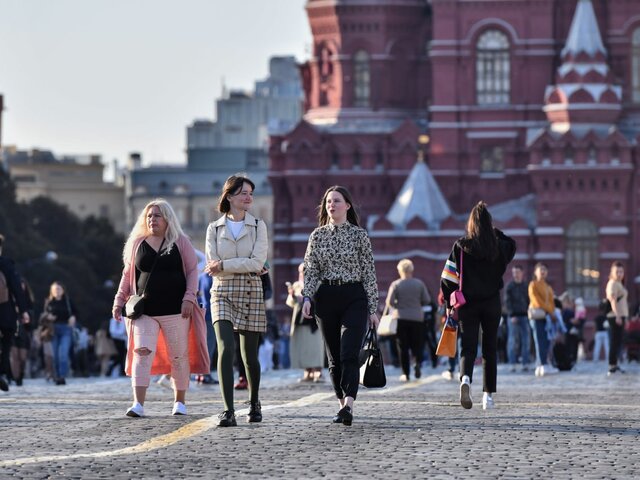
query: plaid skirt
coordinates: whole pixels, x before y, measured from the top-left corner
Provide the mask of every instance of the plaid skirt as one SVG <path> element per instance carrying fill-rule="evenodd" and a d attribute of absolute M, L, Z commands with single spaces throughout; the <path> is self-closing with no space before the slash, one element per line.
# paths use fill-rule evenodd
<path fill-rule="evenodd" d="M 211 309 L 213 322 L 224 320 L 232 322 L 235 330 L 241 330 L 265 333 L 267 328 L 262 282 L 259 276 L 248 274 L 234 274 L 232 278 L 214 277 L 211 293 Z"/>

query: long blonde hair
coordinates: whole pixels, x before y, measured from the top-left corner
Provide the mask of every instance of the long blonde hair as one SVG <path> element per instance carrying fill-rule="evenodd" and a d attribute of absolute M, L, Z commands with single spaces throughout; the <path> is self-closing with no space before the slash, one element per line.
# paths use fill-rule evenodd
<path fill-rule="evenodd" d="M 143 208 L 134 225 L 125 244 L 123 251 L 123 259 L 126 264 L 131 257 L 134 244 L 141 238 L 148 236 L 150 233 L 147 227 L 146 218 L 148 211 L 154 206 L 158 207 L 162 216 L 167 223 L 167 229 L 165 234 L 166 246 L 166 252 L 169 253 L 172 247 L 179 237 L 184 234 L 177 217 L 171 205 L 164 198 L 158 198 L 151 201 Z"/>

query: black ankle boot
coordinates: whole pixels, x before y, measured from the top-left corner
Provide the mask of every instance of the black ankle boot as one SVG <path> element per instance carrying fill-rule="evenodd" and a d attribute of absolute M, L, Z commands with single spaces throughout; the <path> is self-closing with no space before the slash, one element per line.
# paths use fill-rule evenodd
<path fill-rule="evenodd" d="M 331 422 L 336 423 L 340 423 L 349 427 L 352 423 L 353 417 L 351 408 L 349 406 L 345 406 L 340 410 L 338 411 L 336 415 Z"/>
<path fill-rule="evenodd" d="M 259 401 L 250 403 L 250 408 L 249 412 L 247 416 L 247 423 L 257 423 L 262 421 L 261 405 Z"/>
<path fill-rule="evenodd" d="M 217 426 L 224 427 L 237 426 L 236 418 L 233 410 L 227 410 L 218 415 L 219 421 Z"/>

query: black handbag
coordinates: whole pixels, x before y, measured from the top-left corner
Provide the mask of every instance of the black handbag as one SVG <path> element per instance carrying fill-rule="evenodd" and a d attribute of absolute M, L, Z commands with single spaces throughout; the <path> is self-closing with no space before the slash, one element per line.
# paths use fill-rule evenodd
<path fill-rule="evenodd" d="M 164 243 L 164 238 L 161 243 L 156 256 L 154 262 L 145 282 L 145 284 L 140 294 L 131 295 L 128 299 L 125 305 L 125 316 L 132 320 L 139 318 L 144 313 L 144 307 L 145 291 L 150 277 L 155 267 L 163 245 Z"/>
<path fill-rule="evenodd" d="M 386 384 L 386 377 L 382 355 L 378 343 L 377 334 L 374 328 L 370 327 L 365 337 L 364 344 L 359 354 L 360 368 L 360 384 L 368 388 L 383 388 Z"/>

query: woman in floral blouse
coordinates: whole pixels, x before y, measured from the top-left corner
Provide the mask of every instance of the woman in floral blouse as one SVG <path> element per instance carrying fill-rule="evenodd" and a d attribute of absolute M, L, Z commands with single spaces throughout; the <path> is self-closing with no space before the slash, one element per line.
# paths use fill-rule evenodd
<path fill-rule="evenodd" d="M 315 300 L 316 309 L 315 314 L 322 332 L 329 362 L 330 377 L 341 408 L 333 419 L 333 423 L 351 425 L 353 417 L 353 404 L 358 392 L 359 372 L 358 356 L 368 325 L 377 328 L 379 321 L 377 316 L 378 296 L 375 269 L 370 241 L 365 230 L 359 226 L 359 220 L 349 192 L 344 186 L 333 186 L 326 191 L 319 206 L 319 225 L 310 236 L 304 260 L 304 292 L 303 315 L 311 318 L 311 297 Z"/>

